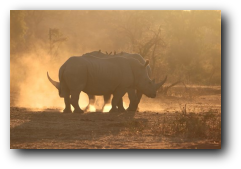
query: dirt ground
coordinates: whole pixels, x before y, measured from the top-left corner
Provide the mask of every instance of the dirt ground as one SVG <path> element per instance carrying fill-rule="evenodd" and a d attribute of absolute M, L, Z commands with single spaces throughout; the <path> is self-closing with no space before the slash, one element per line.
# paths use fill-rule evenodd
<path fill-rule="evenodd" d="M 18 93 L 13 91 L 10 94 L 10 148 L 13 149 L 221 149 L 221 87 L 198 87 L 189 87 L 188 90 L 181 87 L 175 87 L 169 92 L 167 96 L 158 95 L 158 97 L 154 99 L 143 97 L 140 104 L 139 112 L 104 113 L 98 112 L 89 112 L 82 114 L 63 114 L 61 109 L 55 108 L 41 110 L 39 109 L 32 109 L 21 107 L 15 107 L 15 103 Z"/>

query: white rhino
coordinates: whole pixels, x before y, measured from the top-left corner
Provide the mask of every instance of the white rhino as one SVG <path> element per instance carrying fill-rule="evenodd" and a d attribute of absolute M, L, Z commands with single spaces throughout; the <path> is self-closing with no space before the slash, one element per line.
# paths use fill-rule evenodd
<path fill-rule="evenodd" d="M 72 104 L 74 108 L 74 113 L 83 113 L 78 104 L 80 92 L 82 91 L 90 95 L 113 95 L 112 104 L 111 102 L 112 107 L 110 112 L 117 112 L 117 106 L 121 108 L 122 102 L 122 98 L 127 91 L 135 89 L 139 91 L 147 96 L 152 98 L 156 97 L 156 86 L 154 82 L 150 79 L 146 70 L 146 68 L 150 62 L 146 60 L 145 64 L 141 64 L 137 59 L 121 57 L 115 56 L 117 57 L 103 58 L 95 57 L 96 52 L 92 52 L 84 55 L 81 57 L 75 56 L 71 57 L 60 67 L 59 74 L 59 82 L 52 80 L 47 73 L 48 78 L 53 85 L 59 90 L 59 96 L 64 98 L 65 106 L 64 113 L 71 113 L 70 104 Z"/>
<path fill-rule="evenodd" d="M 121 57 L 130 58 L 138 60 L 140 63 L 145 64 L 145 60 L 144 59 L 141 55 L 137 54 L 133 54 L 122 52 L 119 54 L 112 55 L 104 54 L 99 51 L 97 52 L 92 52 L 91 55 L 83 55 L 83 57 L 88 57 L 93 55 L 96 57 L 104 58 Z M 135 89 L 130 89 L 128 92 L 128 96 L 130 101 L 129 108 L 128 106 L 127 110 L 132 111 L 136 111 L 140 102 L 142 96 L 142 92 L 139 91 Z M 88 94 L 89 99 L 89 103 L 86 109 L 87 111 L 90 107 L 90 105 L 94 105 L 95 101 L 95 95 Z M 111 95 L 104 95 L 104 104 L 102 108 L 102 112 L 104 109 L 105 105 L 110 103 Z M 156 91 L 164 84 L 167 78 L 167 75 L 164 80 L 163 80 L 159 83 L 155 84 L 156 88 Z M 118 105 L 118 109 L 119 111 L 123 111 L 124 109 L 122 99 L 121 101 Z M 149 78 L 151 75 L 151 69 L 149 65 L 147 65 L 146 68 L 147 74 L 148 72 Z"/>

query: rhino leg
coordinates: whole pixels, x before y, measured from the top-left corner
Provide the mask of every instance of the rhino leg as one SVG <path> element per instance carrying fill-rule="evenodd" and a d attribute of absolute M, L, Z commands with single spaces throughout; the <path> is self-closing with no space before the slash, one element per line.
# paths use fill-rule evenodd
<path fill-rule="evenodd" d="M 72 113 L 70 106 L 70 95 L 65 94 L 67 95 L 64 96 L 65 108 L 63 111 L 63 113 Z"/>
<path fill-rule="evenodd" d="M 139 108 L 138 107 L 139 104 L 142 96 L 142 93 L 138 91 L 133 90 L 128 92 L 128 96 L 130 100 L 130 104 L 127 110 L 130 111 L 138 111 Z"/>
<path fill-rule="evenodd" d="M 143 94 L 141 92 L 137 91 L 136 94 L 137 98 L 135 106 L 137 112 L 139 109 L 139 107 L 138 106 L 142 97 Z"/>
<path fill-rule="evenodd" d="M 103 112 L 104 110 L 105 105 L 112 103 L 111 102 L 111 95 L 104 95 L 104 104 L 101 111 Z"/>
<path fill-rule="evenodd" d="M 63 80 L 61 87 L 59 91 L 59 94 L 63 96 L 64 97 L 65 109 L 64 108 L 63 113 L 72 113 L 70 103 L 70 93 L 67 87 L 65 82 Z"/>
<path fill-rule="evenodd" d="M 90 107 L 90 105 L 94 106 L 95 102 L 95 96 L 93 95 L 88 94 L 89 99 L 89 103 L 85 109 L 85 111 L 89 111 Z"/>
<path fill-rule="evenodd" d="M 136 106 L 137 98 L 135 90 L 134 89 L 129 91 L 128 92 L 128 97 L 130 101 L 129 107 L 126 109 L 129 111 L 135 111 L 136 110 Z"/>
<path fill-rule="evenodd" d="M 125 112 L 126 111 L 123 105 L 123 99 L 121 98 L 118 103 L 118 111 L 121 112 Z"/>
<path fill-rule="evenodd" d="M 115 93 L 114 91 L 112 102 L 112 107 L 110 111 L 108 112 L 118 112 L 117 106 L 121 99 L 122 102 L 122 98 L 126 92 L 126 90 L 124 89 L 117 89 Z"/>
<path fill-rule="evenodd" d="M 71 97 L 70 101 L 74 108 L 74 113 L 83 113 L 84 111 L 80 109 L 79 104 L 78 105 L 79 99 L 80 91 L 74 91 L 76 92 L 71 92 Z"/>

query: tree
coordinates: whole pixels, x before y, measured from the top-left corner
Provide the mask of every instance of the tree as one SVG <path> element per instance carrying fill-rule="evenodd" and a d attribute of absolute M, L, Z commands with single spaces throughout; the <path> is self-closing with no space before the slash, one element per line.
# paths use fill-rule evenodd
<path fill-rule="evenodd" d="M 161 35 L 162 30 L 160 24 L 159 26 L 156 22 L 154 18 L 154 14 L 157 14 L 150 11 L 124 11 L 123 13 L 119 13 L 121 14 L 120 18 L 121 18 L 119 22 L 117 22 L 117 28 L 118 32 L 129 40 L 129 52 L 138 53 L 144 58 L 149 59 L 153 73 L 154 74 L 158 59 L 160 59 L 161 54 L 164 47 L 165 47 L 165 43 L 163 39 L 162 38 L 162 33 Z"/>
<path fill-rule="evenodd" d="M 55 57 L 56 55 L 57 57 L 59 47 L 61 44 L 63 42 L 67 40 L 67 38 L 63 37 L 63 35 L 60 30 L 56 28 L 52 29 L 50 27 L 49 32 L 49 39 L 50 47 L 49 51 L 50 55 Z"/>
<path fill-rule="evenodd" d="M 16 52 L 20 52 L 23 51 L 23 47 L 24 47 L 26 42 L 25 37 L 27 30 L 27 26 L 25 20 L 24 20 L 26 13 L 25 11 L 17 10 L 11 10 L 10 13 L 10 54 L 12 55 L 16 53 Z"/>
<path fill-rule="evenodd" d="M 205 83 L 207 76 L 205 68 L 205 65 L 209 63 L 212 59 L 207 58 L 207 56 L 214 57 L 209 53 L 213 47 L 219 44 L 221 45 L 221 18 L 220 11 L 172 11 L 169 16 L 167 27 L 168 31 L 168 38 L 167 43 L 169 48 L 166 56 L 170 71 L 172 74 L 176 74 L 176 76 L 183 76 L 188 83 Z M 219 57 L 221 58 L 221 54 Z"/>

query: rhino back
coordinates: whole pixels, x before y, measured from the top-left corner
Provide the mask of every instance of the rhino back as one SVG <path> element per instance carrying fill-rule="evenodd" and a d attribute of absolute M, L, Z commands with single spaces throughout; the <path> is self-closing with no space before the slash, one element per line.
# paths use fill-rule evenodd
<path fill-rule="evenodd" d="M 108 59 L 91 58 L 79 57 L 71 57 L 61 68 L 60 72 L 63 71 L 64 79 L 69 87 L 74 89 L 83 88 L 83 91 L 89 94 L 100 95 L 106 94 L 110 94 L 114 92 L 116 88 L 121 87 L 125 88 L 129 88 L 133 86 L 133 78 L 132 71 L 130 65 L 128 61 L 122 58 Z"/>
<path fill-rule="evenodd" d="M 139 54 L 133 54 L 124 52 L 114 55 L 109 55 L 102 53 L 98 51 L 96 51 L 88 53 L 82 56 L 87 58 L 92 57 L 94 57 L 92 56 L 99 58 L 112 58 L 121 57 L 131 60 L 129 59 L 133 59 L 141 63 L 141 64 L 145 64 L 146 60 Z M 151 69 L 149 64 L 146 68 L 147 72 L 149 76 L 150 78 L 151 76 Z"/>
<path fill-rule="evenodd" d="M 127 54 L 127 57 L 134 58 L 132 59 L 137 59 L 140 63 L 145 64 L 146 61 L 141 55 L 137 54 Z M 149 77 L 151 77 L 151 69 L 149 64 L 146 68 L 147 70 L 147 74 L 148 72 Z"/>

